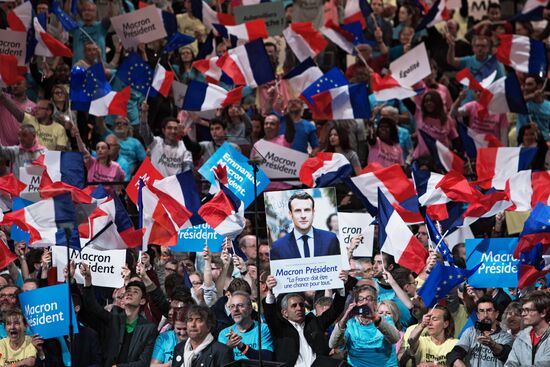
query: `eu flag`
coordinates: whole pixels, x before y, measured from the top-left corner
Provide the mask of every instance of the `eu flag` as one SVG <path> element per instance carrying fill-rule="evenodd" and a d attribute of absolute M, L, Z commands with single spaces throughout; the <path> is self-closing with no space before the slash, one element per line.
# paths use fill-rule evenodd
<path fill-rule="evenodd" d="M 68 32 L 79 28 L 79 25 L 75 20 L 62 10 L 58 1 L 54 1 L 53 3 L 52 1 L 52 13 L 54 13 L 58 19 L 64 29 Z"/>
<path fill-rule="evenodd" d="M 305 99 L 307 104 L 311 107 L 313 104 L 312 96 L 333 88 L 348 85 L 348 82 L 343 73 L 338 67 L 334 67 L 305 89 L 302 93 L 302 95 Z"/>
<path fill-rule="evenodd" d="M 80 67 L 75 67 L 71 70 L 70 89 L 70 93 L 71 107 L 76 110 L 88 112 L 89 110 L 89 104 L 92 100 L 100 98 L 106 95 L 111 91 L 111 87 L 106 78 L 102 64 L 97 63 L 85 70 Z"/>
<path fill-rule="evenodd" d="M 428 232 L 430 236 L 430 239 L 434 246 L 442 255 L 444 261 L 450 265 L 454 265 L 454 260 L 450 251 L 448 247 L 444 241 L 442 236 L 437 229 L 435 225 L 431 219 L 427 214 L 425 217 L 426 225 Z"/>
<path fill-rule="evenodd" d="M 143 60 L 137 53 L 131 52 L 123 61 L 119 67 L 116 74 L 117 78 L 127 85 L 131 85 L 131 87 L 145 95 L 153 80 L 154 72 L 150 65 Z"/>
<path fill-rule="evenodd" d="M 169 39 L 163 50 L 164 55 L 165 54 L 174 51 L 182 47 L 192 43 L 196 40 L 192 37 L 181 33 L 179 32 L 175 32 Z"/>

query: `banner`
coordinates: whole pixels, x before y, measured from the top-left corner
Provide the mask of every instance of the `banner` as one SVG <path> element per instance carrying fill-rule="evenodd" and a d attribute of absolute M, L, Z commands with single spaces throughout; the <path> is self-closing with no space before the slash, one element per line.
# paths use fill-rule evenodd
<path fill-rule="evenodd" d="M 305 160 L 309 158 L 308 154 L 298 151 L 261 139 L 253 147 L 258 151 L 251 154 L 259 154 L 263 159 L 260 166 L 265 173 L 269 178 L 286 178 L 299 177 L 299 172 Z M 298 179 L 297 181 L 285 181 L 289 184 L 294 185 L 299 185 L 301 184 Z"/>
<path fill-rule="evenodd" d="M 475 288 L 482 288 L 493 287 L 503 288 L 508 287 L 512 288 L 517 287 L 518 283 L 519 260 L 512 256 L 518 242 L 518 238 L 487 238 L 485 239 L 470 239 L 466 240 L 466 247 L 467 267 L 469 270 L 481 262 L 482 263 L 478 270 L 469 278 L 468 283 Z"/>
<path fill-rule="evenodd" d="M 248 159 L 230 144 L 226 142 L 199 168 L 199 173 L 210 183 L 215 184 L 215 181 L 213 168 L 219 164 L 226 166 L 228 177 L 228 187 L 238 198 L 244 202 L 245 208 L 249 206 L 254 200 L 254 177 L 253 168 Z M 259 195 L 263 192 L 270 182 L 268 178 L 260 168 L 257 173 L 257 194 Z"/>
<path fill-rule="evenodd" d="M 483 16 L 487 15 L 488 7 L 490 3 L 491 0 L 468 0 L 468 15 L 472 17 L 475 20 L 482 20 Z"/>
<path fill-rule="evenodd" d="M 189 228 L 181 229 L 178 235 L 178 240 L 177 245 L 169 248 L 173 252 L 203 252 L 204 246 L 206 243 L 211 252 L 222 252 L 222 245 L 224 241 L 224 237 L 215 232 L 214 229 L 207 224 L 203 223 Z"/>
<path fill-rule="evenodd" d="M 148 43 L 163 38 L 167 36 L 161 15 L 155 6 L 145 6 L 147 7 L 128 13 L 117 16 L 111 18 L 112 25 L 117 35 L 125 48 L 134 48 L 140 43 Z"/>
<path fill-rule="evenodd" d="M 369 213 L 346 213 L 338 212 L 338 230 L 342 253 L 347 253 L 347 248 L 350 246 L 352 238 L 356 236 L 362 236 L 359 246 L 354 250 L 353 255 L 355 257 L 373 257 L 374 225 L 371 225 L 374 219 Z"/>
<path fill-rule="evenodd" d="M 68 285 L 65 283 L 57 285 L 40 288 L 19 294 L 19 299 L 24 316 L 33 334 L 37 334 L 44 339 L 54 338 L 60 336 L 69 335 L 69 292 Z M 73 329 L 74 333 L 78 333 L 78 323 L 74 311 L 74 307 L 71 307 L 70 312 L 72 319 Z"/>
<path fill-rule="evenodd" d="M 340 288 L 344 285 L 338 276 L 343 264 L 340 245 L 337 234 L 327 226 L 328 219 L 337 212 L 336 197 L 335 189 L 331 187 L 302 190 L 292 190 L 268 192 L 264 194 L 266 215 L 266 220 L 269 236 L 268 240 L 271 246 L 270 257 L 271 274 L 277 278 L 277 285 L 273 290 L 276 294 L 302 291 Z"/>
<path fill-rule="evenodd" d="M 266 25 L 269 36 L 274 36 L 281 35 L 283 30 L 285 27 L 285 10 L 283 1 L 279 1 L 275 2 L 266 2 L 255 5 L 241 6 L 234 8 L 234 12 L 236 23 L 239 24 L 261 18 L 265 20 Z"/>
<path fill-rule="evenodd" d="M 19 180 L 28 186 L 21 192 L 20 197 L 29 201 L 34 202 L 41 200 L 39 192 L 39 188 L 41 180 L 42 175 L 44 168 L 42 167 L 28 164 L 19 168 Z"/>
<path fill-rule="evenodd" d="M 421 43 L 391 63 L 390 66 L 391 73 L 393 78 L 398 81 L 401 85 L 409 87 L 420 81 L 427 76 L 431 74 L 431 69 L 426 49 L 425 44 Z"/>
<path fill-rule="evenodd" d="M 84 279 L 80 272 L 79 265 L 82 261 L 89 265 L 92 276 L 92 284 L 95 286 L 101 286 L 111 288 L 119 288 L 125 286 L 121 274 L 122 268 L 126 262 L 126 250 L 111 250 L 101 251 L 93 249 L 88 246 L 80 251 L 70 248 L 70 259 L 76 263 L 75 280 L 80 284 L 84 284 Z M 52 250 L 53 266 L 57 266 L 57 281 L 64 281 L 63 271 L 67 263 L 67 249 L 63 246 L 53 246 Z"/>
<path fill-rule="evenodd" d="M 26 51 L 27 45 L 26 40 L 27 36 L 27 32 L 19 32 L 8 30 L 0 29 L 0 54 L 11 55 L 16 57 L 18 62 L 18 66 L 25 66 Z"/>

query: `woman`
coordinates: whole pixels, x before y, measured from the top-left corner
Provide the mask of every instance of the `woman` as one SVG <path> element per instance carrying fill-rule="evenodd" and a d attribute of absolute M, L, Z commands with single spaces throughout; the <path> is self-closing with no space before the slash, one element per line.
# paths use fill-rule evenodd
<path fill-rule="evenodd" d="M 174 329 L 163 332 L 157 337 L 152 354 L 150 366 L 153 367 L 170 367 L 172 364 L 172 358 L 174 347 L 179 343 L 184 342 L 187 338 L 187 332 L 186 317 L 188 306 L 187 305 L 178 309 L 173 313 L 172 322 Z"/>
<path fill-rule="evenodd" d="M 354 171 L 355 175 L 359 175 L 362 169 L 357 153 L 351 149 L 349 141 L 349 134 L 346 130 L 341 127 L 333 127 L 329 132 L 328 141 L 328 145 L 325 151 L 328 152 L 334 152 L 342 154 L 347 158 L 351 165 Z"/>
<path fill-rule="evenodd" d="M 73 125 L 72 132 L 77 141 L 79 151 L 83 153 L 85 165 L 88 171 L 87 178 L 88 182 L 108 183 L 111 182 L 122 182 L 125 178 L 125 173 L 117 162 L 111 160 L 109 151 L 110 151 L 109 145 L 105 142 L 101 141 L 96 144 L 96 157 L 92 156 L 84 144 L 77 127 Z M 121 185 L 105 185 L 106 191 L 111 195 L 121 190 Z"/>
<path fill-rule="evenodd" d="M 393 33 L 392 40 L 399 40 L 401 30 L 405 27 L 412 27 L 413 29 L 416 27 L 418 20 L 418 16 L 416 8 L 409 4 L 404 4 L 400 6 L 398 13 L 398 19 L 399 23 L 393 28 Z"/>
<path fill-rule="evenodd" d="M 375 311 L 377 307 L 377 290 L 369 285 L 364 285 L 354 291 L 353 296 L 354 301 L 348 307 L 341 319 L 336 324 L 333 332 L 330 337 L 329 344 L 330 348 L 344 347 L 348 354 L 347 362 L 355 367 L 379 366 L 398 366 L 395 348 L 394 344 L 399 340 L 399 333 L 394 324 L 393 320 L 388 316 L 379 316 Z"/>
<path fill-rule="evenodd" d="M 454 323 L 450 312 L 445 306 L 437 305 L 427 314 L 423 317 L 421 321 L 412 332 L 408 340 L 411 353 L 414 357 L 417 366 L 446 366 L 446 356 L 454 347 L 458 340 L 452 337 L 454 333 Z M 424 329 L 427 329 L 428 335 L 422 336 Z"/>
<path fill-rule="evenodd" d="M 404 167 L 405 163 L 402 147 L 399 143 L 398 128 L 392 119 L 384 117 L 380 119 L 376 133 L 376 137 L 374 134 L 374 129 L 371 125 L 369 128 L 367 140 L 369 144 L 368 164 L 377 163 L 384 167 L 388 167 L 396 163 Z"/>
<path fill-rule="evenodd" d="M 240 103 L 234 103 L 224 108 L 221 115 L 222 119 L 227 123 L 227 140 L 239 146 L 244 155 L 248 155 L 250 148 L 250 141 L 249 137 L 252 129 L 252 124 L 250 118 L 245 112 Z"/>
<path fill-rule="evenodd" d="M 251 119 L 251 125 L 252 123 L 251 132 L 251 142 L 253 146 L 257 141 L 261 140 L 265 136 L 264 127 L 264 119 L 261 115 L 257 114 L 255 114 Z"/>
<path fill-rule="evenodd" d="M 198 305 L 199 304 L 205 304 L 202 287 L 204 281 L 203 274 L 198 272 L 193 272 L 189 274 L 189 279 L 191 283 L 192 286 L 190 290 L 191 292 L 192 297 Z"/>
<path fill-rule="evenodd" d="M 531 168 L 539 170 L 545 170 L 545 167 L 548 167 L 550 162 L 546 161 L 547 155 L 548 147 L 542 136 L 539 129 L 536 124 L 532 123 L 531 124 L 523 125 L 520 129 L 518 133 L 518 146 L 525 148 L 538 148 L 535 156 L 531 164 Z"/>
<path fill-rule="evenodd" d="M 181 47 L 177 56 L 174 53 L 174 57 L 177 57 L 175 61 L 172 65 L 173 70 L 182 82 L 187 84 L 191 80 L 196 80 L 203 81 L 205 80 L 202 74 L 198 72 L 192 66 L 195 57 L 193 51 L 191 47 Z"/>
<path fill-rule="evenodd" d="M 425 94 L 416 110 L 415 117 L 417 125 L 417 129 L 422 131 L 434 139 L 439 141 L 448 148 L 451 148 L 453 140 L 458 138 L 458 134 L 456 129 L 455 122 L 450 115 L 446 114 L 441 95 L 436 91 L 431 90 Z M 425 156 L 429 156 L 430 153 L 421 135 L 417 134 L 418 144 L 413 153 L 413 159 Z"/>
<path fill-rule="evenodd" d="M 400 314 L 399 310 L 397 306 L 394 301 L 388 300 L 384 300 L 380 302 L 377 310 L 379 317 L 387 316 L 391 317 L 400 335 L 400 340 L 396 343 L 395 348 L 398 352 L 403 341 L 404 331 L 402 330 L 402 326 L 400 318 Z"/>
<path fill-rule="evenodd" d="M 512 301 L 506 308 L 503 313 L 501 327 L 509 333 L 515 338 L 519 332 L 523 329 L 523 322 L 521 314 L 521 306 L 520 302 Z"/>

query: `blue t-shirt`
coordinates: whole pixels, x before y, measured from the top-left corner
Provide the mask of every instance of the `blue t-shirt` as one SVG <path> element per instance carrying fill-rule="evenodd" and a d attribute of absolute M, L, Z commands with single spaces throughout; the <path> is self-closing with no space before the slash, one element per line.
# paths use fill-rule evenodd
<path fill-rule="evenodd" d="M 355 367 L 364 366 L 376 366 L 397 367 L 398 365 L 396 353 L 394 345 L 386 341 L 383 334 L 379 331 L 373 323 L 365 325 L 360 324 L 355 317 L 348 320 L 345 333 L 346 345 L 346 349 L 348 352 L 348 363 Z M 394 324 L 390 316 L 385 316 L 385 320 L 394 327 Z"/>
<path fill-rule="evenodd" d="M 291 149 L 297 150 L 307 154 L 308 144 L 311 145 L 312 149 L 320 146 L 315 125 L 308 121 L 303 119 L 298 122 L 294 124 L 295 130 L 295 134 L 294 139 L 291 146 Z M 280 123 L 279 133 L 284 135 L 286 128 L 286 123 L 285 119 L 281 119 L 281 125 Z"/>
<path fill-rule="evenodd" d="M 175 347 L 179 342 L 177 338 L 176 334 L 174 330 L 169 330 L 160 334 L 156 339 L 152 355 L 152 359 L 158 360 L 161 363 L 167 363 L 171 361 L 173 356 L 173 352 Z"/>
<path fill-rule="evenodd" d="M 130 166 L 132 172 L 146 157 L 146 152 L 141 142 L 137 139 L 133 137 L 129 137 L 123 140 L 121 139 L 119 140 L 120 146 L 120 155 L 124 157 Z"/>
<path fill-rule="evenodd" d="M 259 349 L 258 342 L 258 325 L 256 321 L 253 321 L 254 325 L 252 329 L 248 331 L 243 333 L 238 330 L 235 324 L 222 330 L 218 337 L 218 341 L 225 345 L 229 339 L 226 335 L 231 330 L 242 337 L 242 343 L 247 345 L 251 348 L 257 350 Z M 262 342 L 262 350 L 266 350 L 273 351 L 273 344 L 271 335 L 268 326 L 262 322 L 261 328 Z M 249 359 L 244 355 L 235 347 L 233 349 L 234 359 L 236 360 L 245 359 Z"/>
<path fill-rule="evenodd" d="M 516 124 L 516 133 L 518 134 L 521 127 L 525 125 L 530 123 L 530 118 L 537 125 L 542 134 L 545 141 L 547 141 L 549 137 L 550 113 L 550 102 L 547 100 L 545 100 L 541 103 L 537 103 L 533 101 L 527 101 L 527 108 L 530 115 L 518 114 L 518 118 Z"/>
<path fill-rule="evenodd" d="M 476 59 L 475 55 L 471 55 L 460 58 L 459 69 L 462 69 L 468 67 L 475 78 L 478 73 L 491 57 L 493 55 L 489 55 L 485 60 L 481 61 Z M 504 67 L 501 62 L 496 62 L 496 74 L 495 81 L 505 76 L 505 71 Z M 474 94 L 472 90 L 468 90 L 466 97 L 461 104 L 461 107 L 468 102 L 474 100 Z"/>
<path fill-rule="evenodd" d="M 74 64 L 78 61 L 84 58 L 84 52 L 85 44 L 90 41 L 89 37 L 81 31 L 83 30 L 93 39 L 100 49 L 103 60 L 105 63 L 106 47 L 106 36 L 109 28 L 104 27 L 103 23 L 99 21 L 95 21 L 92 25 L 86 25 L 81 21 L 79 21 L 80 28 L 78 28 L 70 32 L 73 38 L 72 51 L 73 52 L 72 63 Z"/>

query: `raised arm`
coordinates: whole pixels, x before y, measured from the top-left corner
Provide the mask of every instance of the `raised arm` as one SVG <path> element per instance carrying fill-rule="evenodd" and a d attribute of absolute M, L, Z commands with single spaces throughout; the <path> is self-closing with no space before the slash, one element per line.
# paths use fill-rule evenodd
<path fill-rule="evenodd" d="M 11 115 L 13 115 L 16 120 L 21 123 L 23 121 L 24 117 L 24 112 L 8 97 L 6 93 L 2 92 L 0 94 L 0 104 L 4 106 L 8 111 Z"/>
<path fill-rule="evenodd" d="M 141 106 L 140 123 L 139 128 L 139 132 L 144 141 L 146 146 L 149 146 L 153 141 L 154 137 L 152 133 L 148 124 L 148 113 L 149 107 L 147 103 L 143 102 Z"/>

